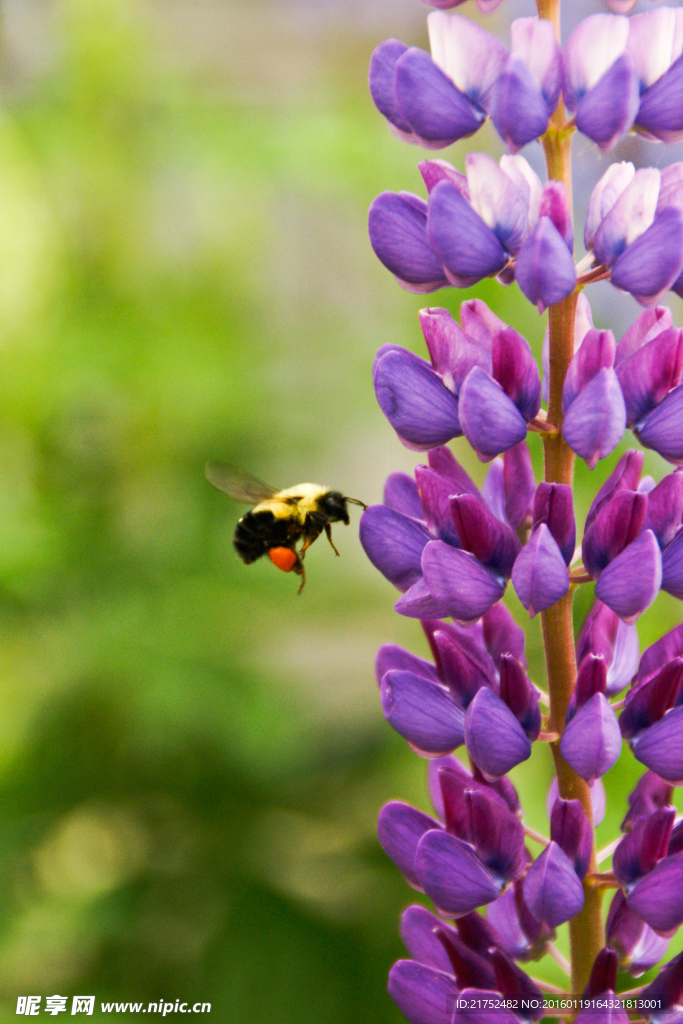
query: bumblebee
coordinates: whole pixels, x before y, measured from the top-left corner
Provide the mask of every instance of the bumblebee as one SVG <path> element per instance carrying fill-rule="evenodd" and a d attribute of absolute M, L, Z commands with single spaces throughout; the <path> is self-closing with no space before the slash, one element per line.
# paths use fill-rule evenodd
<path fill-rule="evenodd" d="M 304 483 L 279 491 L 250 475 L 228 465 L 209 462 L 205 470 L 206 477 L 211 484 L 234 499 L 255 505 L 237 523 L 232 544 L 246 565 L 267 554 L 275 566 L 285 572 L 292 572 L 301 577 L 300 594 L 305 583 L 304 554 L 323 531 L 336 554 L 340 555 L 332 541 L 331 524 L 337 522 L 349 525 L 348 503 L 355 504 L 365 509 L 365 503 L 314 483 Z M 303 543 L 297 552 L 296 546 L 300 539 Z"/>

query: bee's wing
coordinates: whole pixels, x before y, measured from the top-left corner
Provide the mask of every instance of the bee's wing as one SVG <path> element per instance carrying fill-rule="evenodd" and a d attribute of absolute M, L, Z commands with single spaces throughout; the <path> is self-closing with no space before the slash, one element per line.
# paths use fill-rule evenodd
<path fill-rule="evenodd" d="M 256 504 L 269 498 L 276 494 L 277 490 L 245 472 L 226 464 L 214 463 L 208 463 L 205 468 L 205 476 L 212 485 L 237 500 L 250 504 Z"/>

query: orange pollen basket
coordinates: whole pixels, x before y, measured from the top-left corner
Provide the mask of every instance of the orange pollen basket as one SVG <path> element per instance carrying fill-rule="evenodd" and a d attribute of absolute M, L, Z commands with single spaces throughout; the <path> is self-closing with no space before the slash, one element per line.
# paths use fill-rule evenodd
<path fill-rule="evenodd" d="M 285 572 L 291 572 L 298 560 L 297 554 L 292 549 L 284 547 L 275 547 L 268 550 L 268 555 L 272 563 L 278 568 Z"/>

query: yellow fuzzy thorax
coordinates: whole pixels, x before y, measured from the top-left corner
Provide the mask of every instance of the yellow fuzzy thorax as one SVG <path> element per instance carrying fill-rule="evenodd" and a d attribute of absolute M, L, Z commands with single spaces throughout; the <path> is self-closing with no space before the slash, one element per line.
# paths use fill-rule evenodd
<path fill-rule="evenodd" d="M 252 509 L 253 514 L 266 510 L 271 511 L 276 518 L 286 518 L 303 525 L 307 514 L 318 509 L 318 504 L 321 497 L 329 492 L 329 488 L 313 483 L 303 483 L 278 492 L 272 497 L 261 502 Z M 292 502 L 291 498 L 298 498 L 297 503 Z"/>

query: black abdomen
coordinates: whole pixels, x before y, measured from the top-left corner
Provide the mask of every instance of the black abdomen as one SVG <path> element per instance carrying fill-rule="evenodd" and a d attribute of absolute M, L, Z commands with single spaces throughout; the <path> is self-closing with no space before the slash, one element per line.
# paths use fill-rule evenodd
<path fill-rule="evenodd" d="M 237 552 L 245 563 L 249 564 L 264 555 L 270 548 L 279 547 L 293 547 L 296 537 L 292 533 L 297 533 L 296 524 L 284 519 L 277 519 L 269 509 L 258 512 L 248 512 L 237 523 L 233 540 L 233 544 Z"/>

